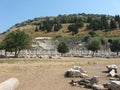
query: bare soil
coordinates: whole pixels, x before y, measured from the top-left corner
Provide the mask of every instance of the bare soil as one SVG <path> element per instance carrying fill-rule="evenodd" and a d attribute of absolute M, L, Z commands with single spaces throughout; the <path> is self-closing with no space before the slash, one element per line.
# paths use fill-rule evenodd
<path fill-rule="evenodd" d="M 74 78 L 65 78 L 64 75 L 66 70 L 74 66 L 74 65 L 78 65 L 81 66 L 88 74 L 90 79 L 93 76 L 99 76 L 100 82 L 101 84 L 106 83 L 108 82 L 110 77 L 107 77 L 108 73 L 102 73 L 107 70 L 106 67 L 106 65 L 111 64 L 116 64 L 118 67 L 118 73 L 120 73 L 120 59 L 114 59 L 96 58 L 71 58 L 64 57 L 66 58 L 58 59 L 26 59 L 28 60 L 22 59 L 10 59 L 6 60 L 0 59 L 0 83 L 10 78 L 14 77 L 18 79 L 20 83 L 18 88 L 16 89 L 19 90 L 88 90 L 88 89 L 80 87 L 74 87 L 69 84 L 69 82 Z M 78 80 L 81 78 L 77 78 Z"/>

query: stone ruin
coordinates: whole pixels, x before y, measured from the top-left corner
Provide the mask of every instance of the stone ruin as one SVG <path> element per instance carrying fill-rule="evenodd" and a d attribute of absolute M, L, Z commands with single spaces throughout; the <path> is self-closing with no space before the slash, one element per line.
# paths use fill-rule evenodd
<path fill-rule="evenodd" d="M 37 58 L 46 57 L 44 58 L 48 57 L 46 58 L 53 57 L 58 57 L 58 58 L 62 55 L 57 51 L 57 47 L 60 41 L 58 40 L 54 40 L 50 37 L 38 37 L 34 39 L 33 38 L 32 45 L 32 49 L 28 50 L 22 50 L 19 56 L 19 57 L 32 58 Z M 88 51 L 86 47 L 86 43 L 80 39 L 70 39 L 65 42 L 68 44 L 69 49 L 70 49 L 68 53 L 67 53 L 62 56 L 73 57 L 92 57 L 92 53 L 93 53 L 92 51 Z M 105 57 L 107 58 L 120 57 L 115 55 L 117 54 L 113 52 L 111 52 L 110 48 L 106 48 L 108 49 L 102 49 L 95 53 L 95 57 L 100 57 L 104 58 Z"/>
<path fill-rule="evenodd" d="M 0 90 L 16 90 L 19 84 L 19 80 L 16 78 L 11 78 L 1 83 L 0 84 Z"/>
<path fill-rule="evenodd" d="M 67 70 L 65 74 L 66 77 L 87 77 L 89 76 L 85 73 L 87 72 L 85 71 L 79 66 L 74 66 L 74 67 Z"/>
<path fill-rule="evenodd" d="M 29 49 L 21 50 L 19 56 L 21 58 L 44 58 L 42 57 L 47 58 L 56 57 L 57 58 L 58 57 L 59 59 L 60 53 L 57 52 L 57 47 L 59 43 L 57 40 L 52 40 L 52 38 L 50 37 L 38 37 L 32 40 L 32 46 L 31 47 L 33 48 Z M 0 56 L 6 55 L 5 54 L 5 50 L 0 50 Z M 10 53 L 12 52 L 7 52 L 7 56 L 10 57 L 10 56 L 14 56 L 14 52 Z"/>
<path fill-rule="evenodd" d="M 111 89 L 109 90 L 120 90 L 120 81 L 111 81 L 110 84 L 109 82 L 107 87 Z"/>
<path fill-rule="evenodd" d="M 106 67 L 108 70 L 109 75 L 113 77 L 116 76 L 117 72 L 117 66 L 113 64 L 114 65 L 107 65 Z"/>
<path fill-rule="evenodd" d="M 85 88 L 89 88 L 93 90 L 120 90 L 120 75 L 117 75 L 117 65 L 107 65 L 106 67 L 108 71 L 106 72 L 111 76 L 107 83 L 103 84 L 101 84 L 99 83 L 100 79 L 99 81 L 99 76 L 93 76 L 92 78 L 88 78 L 88 74 L 87 77 L 85 76 L 86 77 L 82 76 L 83 77 L 79 80 L 71 80 L 70 84 L 73 86 L 77 86 Z M 65 76 L 67 74 L 68 77 L 75 77 L 73 78 L 80 76 L 81 78 L 81 74 L 78 74 L 81 72 L 77 73 L 79 72 L 75 70 L 78 70 L 82 72 L 83 70 L 82 71 L 81 67 L 77 66 L 73 66 L 75 67 L 69 69 L 65 72 Z"/>
<path fill-rule="evenodd" d="M 19 55 L 20 58 L 43 58 L 43 57 L 45 58 L 54 57 L 58 58 L 62 55 L 57 51 L 57 47 L 59 43 L 59 40 L 54 40 L 50 37 L 38 37 L 32 40 L 32 48 L 27 50 L 22 50 Z M 68 44 L 69 48 L 70 49 L 68 53 L 67 53 L 62 56 L 73 57 L 92 57 L 93 52 L 88 50 L 87 51 L 86 44 L 86 43 L 80 39 L 75 39 L 77 40 L 71 39 L 69 40 L 67 40 L 66 43 Z M 115 55 L 117 54 L 113 52 L 111 52 L 110 48 L 106 48 L 108 49 L 102 49 L 98 51 L 95 53 L 95 57 L 108 58 L 109 58 L 120 57 Z M 0 50 L 0 57 L 4 57 L 5 53 L 5 50 Z M 14 52 L 10 53 L 12 52 L 7 52 L 8 57 L 9 56 L 13 56 L 14 54 Z"/>

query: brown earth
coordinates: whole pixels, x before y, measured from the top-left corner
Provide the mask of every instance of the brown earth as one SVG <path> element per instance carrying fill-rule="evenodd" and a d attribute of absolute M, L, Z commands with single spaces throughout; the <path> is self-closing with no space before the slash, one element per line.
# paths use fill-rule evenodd
<path fill-rule="evenodd" d="M 10 78 L 14 77 L 18 79 L 20 83 L 18 88 L 16 89 L 19 90 L 88 90 L 88 89 L 80 87 L 74 87 L 69 84 L 72 78 L 65 78 L 64 75 L 66 70 L 74 66 L 74 65 L 78 65 L 82 67 L 83 69 L 83 70 L 87 71 L 90 78 L 95 75 L 99 76 L 100 81 L 101 85 L 103 83 L 107 83 L 110 77 L 107 77 L 108 74 L 107 73 L 103 73 L 102 71 L 106 71 L 106 65 L 110 64 L 114 64 L 118 65 L 118 71 L 120 67 L 120 59 L 112 59 L 94 58 L 63 58 L 61 59 L 30 59 L 26 60 L 20 59 L 10 59 L 6 60 L 0 59 L 0 82 L 2 82 Z M 78 78 L 76 79 L 81 79 L 79 78 Z M 118 73 L 120 72 L 119 70 Z"/>

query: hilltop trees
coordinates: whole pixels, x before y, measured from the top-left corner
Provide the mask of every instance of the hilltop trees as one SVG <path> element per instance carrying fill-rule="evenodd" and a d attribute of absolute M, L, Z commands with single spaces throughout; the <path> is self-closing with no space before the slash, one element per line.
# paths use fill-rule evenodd
<path fill-rule="evenodd" d="M 88 30 L 89 29 L 97 30 L 101 28 L 101 26 L 99 25 L 101 25 L 99 20 L 92 20 L 88 26 Z"/>
<path fill-rule="evenodd" d="M 42 21 L 36 25 L 38 26 L 39 24 L 39 30 L 49 32 L 53 31 L 53 27 L 54 27 L 54 31 L 59 31 L 62 27 L 61 23 L 55 19 L 54 20 L 50 20 L 50 18 L 46 17 L 44 21 Z"/>
<path fill-rule="evenodd" d="M 115 15 L 115 21 L 120 22 L 120 16 L 119 15 Z"/>
<path fill-rule="evenodd" d="M 59 23 L 58 23 L 54 25 L 54 31 L 59 31 L 62 27 L 63 26 Z"/>
<path fill-rule="evenodd" d="M 62 25 L 65 30 L 66 28 L 65 26 L 67 26 L 68 30 L 72 32 L 73 34 L 77 34 L 79 28 L 83 27 L 85 24 L 84 30 L 102 30 L 107 32 L 111 30 L 113 30 L 117 28 L 120 28 L 120 16 L 118 15 L 113 16 L 100 14 L 90 14 L 80 13 L 82 14 L 78 13 L 80 14 L 75 14 L 63 15 L 59 15 L 55 17 L 45 17 L 35 18 L 32 20 L 28 20 L 21 23 L 15 24 L 15 26 L 16 28 L 28 25 L 32 25 L 36 27 L 37 27 L 39 28 L 33 31 L 37 32 L 42 31 L 48 32 L 48 33 L 52 31 L 52 32 L 55 31 L 55 32 L 59 31 L 62 27 Z M 75 28 L 75 31 L 71 29 L 68 28 L 69 26 L 70 24 L 70 28 L 71 27 Z"/>
<path fill-rule="evenodd" d="M 75 25 L 73 24 L 68 26 L 69 31 L 71 31 L 73 35 L 78 33 L 78 27 Z"/>
<path fill-rule="evenodd" d="M 75 22 L 77 23 L 73 24 L 72 24 L 68 26 L 68 30 L 72 32 L 73 35 L 78 33 L 79 32 L 78 29 L 83 27 L 84 25 L 84 23 L 81 19 Z"/>
<path fill-rule="evenodd" d="M 7 34 L 5 38 L 1 43 L 0 47 L 6 51 L 7 53 L 7 51 L 10 52 L 15 52 L 15 57 L 18 57 L 19 54 L 22 49 L 26 49 L 30 47 L 31 41 L 30 37 L 28 36 L 29 35 L 24 32 L 25 31 L 16 30 L 12 32 L 11 31 L 8 35 Z"/>
<path fill-rule="evenodd" d="M 75 24 L 78 28 L 82 28 L 84 26 L 84 22 L 80 19 L 78 19 Z"/>
<path fill-rule="evenodd" d="M 92 37 L 95 37 L 100 36 L 94 31 L 90 31 L 88 34 Z"/>
<path fill-rule="evenodd" d="M 62 24 L 69 24 L 69 26 L 67 27 L 70 32 L 72 32 L 73 35 L 78 33 L 79 31 L 78 32 L 79 28 L 80 28 L 84 27 L 84 23 L 88 26 L 85 29 L 97 31 L 95 30 L 102 30 L 107 32 L 111 30 L 113 30 L 117 28 L 120 28 L 120 16 L 118 15 L 114 16 L 104 15 L 99 15 L 95 14 L 97 15 L 91 14 L 71 14 L 69 15 L 60 15 L 54 18 L 52 17 L 41 18 L 41 22 L 37 23 L 33 23 L 38 26 L 38 25 L 40 26 L 39 30 L 48 32 L 55 31 L 55 32 L 60 30 L 62 28 Z"/>
<path fill-rule="evenodd" d="M 104 30 L 109 29 L 109 26 L 107 18 L 104 14 L 102 17 L 101 15 L 101 18 L 94 19 L 89 22 L 88 29 L 99 30 Z"/>
<path fill-rule="evenodd" d="M 110 23 L 110 29 L 116 29 L 117 27 L 116 22 L 113 20 L 111 20 Z"/>

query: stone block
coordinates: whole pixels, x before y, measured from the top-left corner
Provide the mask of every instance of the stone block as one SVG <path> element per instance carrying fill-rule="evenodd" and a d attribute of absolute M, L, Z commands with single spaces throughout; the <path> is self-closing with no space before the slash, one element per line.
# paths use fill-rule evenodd
<path fill-rule="evenodd" d="M 18 79 L 14 78 L 10 78 L 12 79 L 9 79 L 0 84 L 0 90 L 14 90 L 18 87 L 19 83 Z"/>
<path fill-rule="evenodd" d="M 108 85 L 108 89 L 113 90 L 120 90 L 120 81 L 110 81 L 110 83 Z"/>

